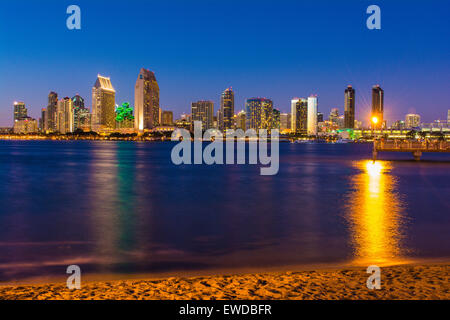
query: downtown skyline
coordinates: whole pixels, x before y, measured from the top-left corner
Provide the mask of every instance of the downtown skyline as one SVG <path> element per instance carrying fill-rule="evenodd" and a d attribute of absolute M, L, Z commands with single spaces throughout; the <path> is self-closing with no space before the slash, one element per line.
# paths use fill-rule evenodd
<path fill-rule="evenodd" d="M 70 31 L 65 28 L 64 6 L 50 5 L 49 1 L 42 1 L 38 4 L 31 3 L 20 18 L 5 15 L 21 5 L 12 3 L 1 4 L 0 36 L 8 46 L 0 55 L 0 127 L 10 126 L 12 121 L 11 108 L 14 101 L 24 101 L 32 117 L 39 118 L 41 108 L 47 106 L 47 96 L 50 91 L 58 92 L 61 97 L 79 95 L 85 98 L 87 108 L 92 109 L 91 92 L 93 79 L 99 74 L 110 77 L 117 92 L 116 100 L 133 102 L 136 73 L 143 66 L 155 72 L 160 86 L 160 105 L 163 110 L 174 110 L 174 119 L 189 110 L 191 101 L 212 100 L 215 106 L 220 106 L 220 92 L 231 86 L 235 89 L 235 114 L 244 108 L 246 99 L 253 97 L 268 97 L 279 111 L 289 112 L 292 97 L 314 94 L 319 96 L 319 110 L 326 115 L 331 108 L 339 108 L 341 115 L 344 111 L 343 88 L 350 84 L 356 89 L 356 118 L 367 123 L 371 108 L 371 87 L 379 83 L 385 91 L 385 117 L 390 124 L 410 113 L 421 113 L 424 123 L 444 118 L 449 107 L 450 95 L 448 91 L 450 68 L 447 55 L 448 49 L 449 22 L 444 14 L 435 10 L 438 4 L 432 1 L 422 8 L 399 8 L 399 4 L 380 2 L 383 12 L 383 29 L 378 31 L 367 30 L 364 25 L 366 1 L 349 1 L 348 7 L 324 1 L 314 4 L 282 2 L 275 7 L 264 1 L 257 6 L 251 3 L 232 3 L 235 12 L 230 12 L 228 17 L 236 22 L 230 27 L 224 17 L 217 17 L 221 5 L 193 3 L 191 8 L 180 2 L 154 3 L 155 22 L 139 22 L 148 7 L 146 3 L 136 3 L 132 11 L 119 3 L 111 4 L 110 17 L 98 13 L 104 1 L 93 3 L 78 1 L 83 13 L 83 26 L 81 31 Z M 251 8 L 262 17 L 271 16 L 269 26 L 253 25 L 257 18 L 244 15 Z M 106 24 L 112 29 L 100 40 L 97 36 L 105 22 L 112 20 L 125 22 Z M 288 22 L 296 13 L 306 11 L 312 13 L 299 23 Z M 419 13 L 422 22 L 419 26 L 409 22 Z M 204 28 L 195 18 L 205 17 L 208 28 Z M 133 44 L 142 41 L 142 50 L 133 50 Z M 342 41 L 349 32 L 353 36 L 350 42 Z M 404 12 L 404 16 L 393 16 L 392 10 Z M 262 42 L 269 45 L 261 51 L 257 45 Z M 61 19 L 49 19 L 62 11 Z M 226 47 L 221 38 L 231 39 Z M 204 50 L 199 50 L 200 43 L 207 45 Z M 9 31 L 7 25 L 13 25 L 14 29 Z"/>

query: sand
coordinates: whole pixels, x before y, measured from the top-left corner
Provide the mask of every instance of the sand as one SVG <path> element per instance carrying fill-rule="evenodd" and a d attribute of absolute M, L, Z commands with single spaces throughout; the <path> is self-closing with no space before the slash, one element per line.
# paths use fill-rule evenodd
<path fill-rule="evenodd" d="M 138 299 L 153 300 L 206 300 L 210 299 L 225 300 L 260 300 L 273 299 L 300 300 L 345 299 L 357 300 L 378 299 L 450 299 L 450 264 L 440 264 L 438 265 L 415 265 L 384 267 L 381 271 L 381 290 L 369 290 L 366 285 L 368 275 L 364 268 L 352 268 L 336 270 L 325 270 L 271 273 L 215 276 L 184 278 L 171 278 L 160 280 L 134 280 L 91 282 L 82 284 L 81 290 L 68 290 L 64 284 L 53 284 L 22 286 L 0 286 L 0 299 L 13 300 L 17 299 L 24 300 L 103 300 L 107 299 L 120 300 L 134 300 Z"/>

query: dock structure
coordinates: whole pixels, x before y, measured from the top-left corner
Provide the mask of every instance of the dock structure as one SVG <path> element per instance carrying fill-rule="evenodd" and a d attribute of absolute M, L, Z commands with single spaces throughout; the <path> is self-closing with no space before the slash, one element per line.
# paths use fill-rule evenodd
<path fill-rule="evenodd" d="M 450 153 L 450 142 L 446 141 L 430 140 L 421 141 L 415 140 L 385 140 L 381 139 L 374 141 L 373 154 L 373 160 L 376 160 L 379 152 L 408 152 L 412 153 L 416 161 L 420 161 L 421 156 L 424 152 L 445 153 Z"/>

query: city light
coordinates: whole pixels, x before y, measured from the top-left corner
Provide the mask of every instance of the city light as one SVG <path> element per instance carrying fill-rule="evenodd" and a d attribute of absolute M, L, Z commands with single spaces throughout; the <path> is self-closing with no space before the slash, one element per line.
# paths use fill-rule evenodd
<path fill-rule="evenodd" d="M 373 118 L 372 116 L 372 122 L 373 124 L 377 124 L 379 120 L 378 121 L 378 117 L 374 116 Z"/>

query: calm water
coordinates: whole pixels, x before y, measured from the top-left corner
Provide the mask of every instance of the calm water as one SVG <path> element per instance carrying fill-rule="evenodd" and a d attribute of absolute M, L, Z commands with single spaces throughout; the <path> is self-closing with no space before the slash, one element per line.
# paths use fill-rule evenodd
<path fill-rule="evenodd" d="M 218 269 L 283 267 L 291 265 L 322 264 L 381 265 L 418 259 L 450 257 L 450 160 L 448 155 L 425 155 L 422 163 L 413 162 L 410 154 L 381 155 L 394 161 L 370 162 L 371 145 L 305 145 L 280 143 L 280 170 L 277 176 L 259 176 L 259 166 L 174 166 L 170 159 L 171 143 L 99 142 L 54 142 L 50 141 L 10 142 L 0 141 L 0 281 L 24 280 L 31 277 L 64 275 L 69 264 L 79 264 L 85 274 L 112 274 L 177 273 L 185 271 L 205 271 Z"/>

